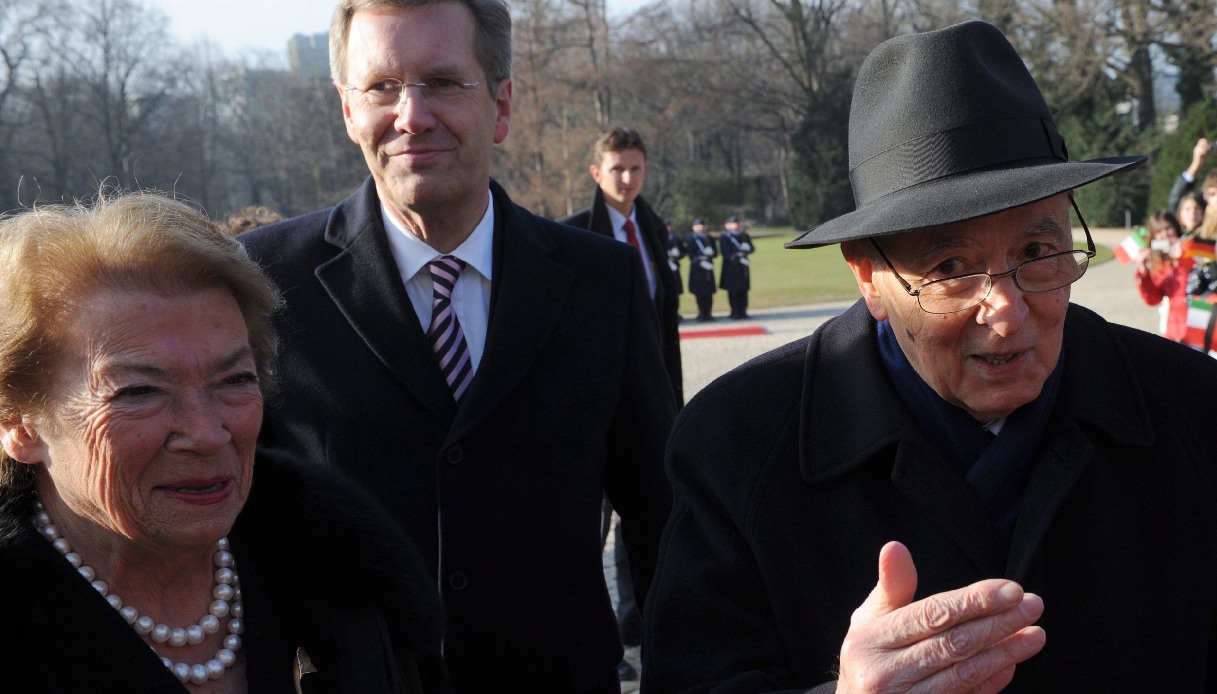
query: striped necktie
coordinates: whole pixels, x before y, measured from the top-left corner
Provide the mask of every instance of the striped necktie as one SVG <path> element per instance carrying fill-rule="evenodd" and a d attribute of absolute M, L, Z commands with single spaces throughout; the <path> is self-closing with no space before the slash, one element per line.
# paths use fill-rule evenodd
<path fill-rule="evenodd" d="M 452 305 L 452 291 L 465 263 L 449 255 L 444 255 L 428 263 L 433 286 L 432 318 L 427 336 L 440 368 L 453 394 L 455 400 L 459 401 L 473 377 L 473 368 L 467 342 Z"/>

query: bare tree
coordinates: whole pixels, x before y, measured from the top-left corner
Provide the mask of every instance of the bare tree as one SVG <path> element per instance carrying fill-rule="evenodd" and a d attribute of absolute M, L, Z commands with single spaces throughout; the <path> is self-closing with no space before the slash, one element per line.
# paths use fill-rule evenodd
<path fill-rule="evenodd" d="M 1178 68 L 1184 101 L 1211 98 L 1214 57 L 1210 45 L 1217 28 L 1210 0 L 801 0 L 658 0 L 622 16 L 608 17 L 604 0 L 517 0 L 513 5 L 516 43 L 511 137 L 495 151 L 492 172 L 522 203 L 546 215 L 558 217 L 585 205 L 592 189 L 587 171 L 590 144 L 604 128 L 618 124 L 638 129 L 646 140 L 651 168 L 646 196 L 663 213 L 691 213 L 688 191 L 701 189 L 696 213 L 713 217 L 747 207 L 773 221 L 791 214 L 793 194 L 814 202 L 798 212 L 805 217 L 848 204 L 844 127 L 855 68 L 876 44 L 901 33 L 934 29 L 977 15 L 1000 25 L 1028 61 L 1055 113 L 1086 131 L 1118 102 L 1132 105 L 1139 128 L 1157 122 L 1153 85 L 1168 61 Z M 206 44 L 182 50 L 167 37 L 165 15 L 134 0 L 0 0 L 0 207 L 17 205 L 17 179 L 44 199 L 90 195 L 107 178 L 123 187 L 156 186 L 196 199 L 217 215 L 253 203 L 291 214 L 331 204 L 347 194 L 367 174 L 358 149 L 346 137 L 334 88 L 327 82 L 285 72 L 263 59 L 225 60 Z M 1118 137 L 1124 121 L 1106 117 L 1102 136 Z"/>
<path fill-rule="evenodd" d="M 28 127 L 33 114 L 28 102 L 22 98 L 22 90 L 47 54 L 46 31 L 56 6 L 47 0 L 0 0 L 0 210 L 12 208 L 19 204 L 18 191 L 20 176 L 16 145 L 19 137 Z"/>
<path fill-rule="evenodd" d="M 168 70 L 169 54 L 168 17 L 162 12 L 144 5 L 137 0 L 93 0 L 75 3 L 74 12 L 60 18 L 65 40 L 61 45 L 61 54 L 66 67 L 89 97 L 84 106 L 104 145 L 101 166 L 104 175 L 115 177 L 123 188 L 138 187 L 136 146 L 150 122 L 169 99 L 174 81 Z"/>

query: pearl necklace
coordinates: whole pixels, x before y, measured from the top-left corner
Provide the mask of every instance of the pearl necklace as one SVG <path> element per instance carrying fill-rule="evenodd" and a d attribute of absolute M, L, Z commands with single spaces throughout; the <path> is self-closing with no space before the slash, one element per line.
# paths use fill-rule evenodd
<path fill-rule="evenodd" d="M 35 501 L 33 522 L 40 532 L 90 584 L 123 618 L 136 632 L 157 644 L 179 647 L 199 644 L 209 635 L 219 632 L 221 619 L 228 617 L 227 635 L 213 658 L 201 664 L 176 663 L 167 657 L 161 656 L 161 661 L 183 684 L 190 682 L 197 684 L 220 679 L 236 661 L 236 652 L 241 648 L 244 623 L 240 586 L 228 538 L 224 537 L 218 541 L 213 559 L 215 565 L 213 599 L 207 614 L 189 627 L 171 627 L 139 613 L 133 606 L 124 605 L 120 597 L 110 591 L 107 583 L 97 578 L 94 568 L 84 564 L 79 554 L 73 551 L 68 541 L 60 534 L 40 501 Z"/>

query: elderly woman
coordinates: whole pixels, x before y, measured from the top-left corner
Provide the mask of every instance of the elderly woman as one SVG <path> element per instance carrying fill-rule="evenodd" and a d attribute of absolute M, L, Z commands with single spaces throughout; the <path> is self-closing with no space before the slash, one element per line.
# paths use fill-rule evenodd
<path fill-rule="evenodd" d="M 280 302 L 277 293 L 236 242 L 187 205 L 153 194 L 132 194 L 86 206 L 38 208 L 0 222 L 0 589 L 6 600 L 0 666 L 4 691 L 245 692 L 338 691 L 363 692 L 443 691 L 448 685 L 439 657 L 440 607 L 416 551 L 366 495 L 325 468 L 298 464 L 254 451 L 276 343 L 267 319 Z"/>

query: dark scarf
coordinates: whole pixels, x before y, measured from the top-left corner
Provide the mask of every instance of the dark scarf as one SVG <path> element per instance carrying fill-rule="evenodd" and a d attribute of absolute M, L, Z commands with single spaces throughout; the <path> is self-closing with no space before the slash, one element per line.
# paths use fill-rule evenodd
<path fill-rule="evenodd" d="M 1008 416 L 997 437 L 992 434 L 963 409 L 949 403 L 934 391 L 915 371 L 901 349 L 887 320 L 878 323 L 878 344 L 884 365 L 897 391 L 926 437 L 961 476 L 981 501 L 1002 537 L 1009 543 L 1021 507 L 1027 477 L 1051 415 L 1061 380 L 1064 360 L 1063 354 L 1035 400 L 1019 408 Z"/>

